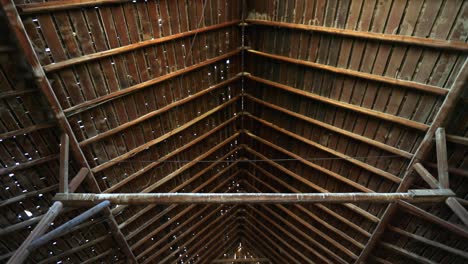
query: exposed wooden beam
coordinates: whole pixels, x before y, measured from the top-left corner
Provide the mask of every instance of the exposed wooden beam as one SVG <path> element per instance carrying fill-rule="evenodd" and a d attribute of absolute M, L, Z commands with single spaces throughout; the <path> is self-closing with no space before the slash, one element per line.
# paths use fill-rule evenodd
<path fill-rule="evenodd" d="M 27 169 L 42 164 L 55 160 L 59 158 L 59 154 L 54 154 L 47 156 L 43 157 L 30 161 L 22 163 L 20 163 L 17 165 L 1 168 L 0 169 L 0 175 L 2 175 L 12 173 L 16 171 Z"/>
<path fill-rule="evenodd" d="M 43 2 L 22 4 L 18 4 L 17 7 L 19 11 L 22 15 L 31 14 L 50 12 L 65 10 L 69 10 L 79 8 L 92 7 L 104 5 L 120 4 L 123 3 L 132 2 L 129 0 L 62 0 L 59 2 Z"/>
<path fill-rule="evenodd" d="M 354 78 L 359 78 L 364 79 L 375 82 L 379 82 L 390 85 L 397 86 L 405 87 L 406 88 L 442 96 L 448 93 L 447 89 L 421 83 L 414 82 L 378 75 L 342 68 L 327 65 L 319 63 L 296 59 L 291 58 L 289 57 L 272 54 L 267 53 L 255 50 L 249 49 L 248 53 L 267 58 L 277 60 L 288 63 L 292 63 L 294 64 L 312 68 L 353 77 Z"/>
<path fill-rule="evenodd" d="M 105 162 L 93 168 L 92 171 L 94 173 L 99 172 L 103 170 L 111 167 L 120 162 L 132 157 L 141 152 L 146 150 L 170 137 L 183 131 L 189 127 L 201 121 L 207 117 L 232 104 L 236 102 L 241 96 L 237 96 L 224 103 L 216 107 L 193 119 L 183 125 L 178 127 L 167 133 L 162 136 L 148 142 L 108 161 Z"/>
<path fill-rule="evenodd" d="M 285 241 L 286 236 L 291 237 L 287 234 L 289 233 L 284 233 L 285 236 L 279 235 L 275 232 L 270 227 L 265 224 L 252 214 L 248 212 L 247 213 L 248 219 L 250 219 L 246 221 L 249 222 L 251 218 L 253 220 L 251 225 L 256 225 L 266 230 L 271 237 L 285 245 L 288 249 L 289 250 L 293 251 L 296 255 L 301 257 L 306 263 L 315 263 L 307 256 L 303 254 L 306 252 L 302 252 L 292 245 L 286 241 Z"/>
<path fill-rule="evenodd" d="M 468 170 L 461 168 L 457 168 L 449 167 L 448 170 L 449 174 L 454 175 L 462 176 L 463 177 L 468 178 Z M 422 161 L 422 164 L 430 168 L 437 169 L 438 167 L 436 163 L 434 163 L 426 161 Z"/>
<path fill-rule="evenodd" d="M 97 141 L 101 140 L 131 127 L 139 124 L 145 121 L 155 117 L 170 110 L 194 100 L 195 99 L 200 97 L 220 88 L 228 85 L 236 81 L 240 80 L 240 76 L 236 76 L 234 77 L 202 90 L 199 92 L 169 104 L 156 110 L 138 117 L 128 122 L 106 131 L 90 138 L 84 140 L 80 142 L 80 146 L 85 146 Z"/>
<path fill-rule="evenodd" d="M 402 248 L 396 246 L 385 242 L 381 242 L 381 246 L 390 250 L 397 253 L 398 254 L 407 258 L 409 258 L 416 262 L 424 264 L 438 264 L 424 257 L 414 253 Z"/>
<path fill-rule="evenodd" d="M 171 228 L 170 232 L 168 232 L 162 237 L 156 240 L 157 241 L 137 255 L 137 260 L 142 259 L 146 255 L 152 252 L 156 249 L 163 243 L 167 243 L 167 242 L 172 236 L 178 234 L 176 233 L 187 225 L 193 226 L 195 220 L 199 220 L 202 215 L 206 211 L 212 206 L 206 205 L 200 210 L 195 211 L 189 218 L 182 221 L 180 225 L 178 225 L 174 228 Z M 216 208 L 209 214 L 203 217 L 202 221 L 204 221 L 220 210 L 222 207 L 222 205 Z M 181 212 L 174 217 L 179 217 L 179 215 L 187 215 Z M 191 207 L 192 211 L 196 207 Z M 172 220 L 173 218 L 169 219 Z"/>
<path fill-rule="evenodd" d="M 192 205 L 185 209 L 179 214 L 173 217 L 165 223 L 157 227 L 156 229 L 152 230 L 148 233 L 142 238 L 132 245 L 132 249 L 135 249 L 141 246 L 152 237 L 156 235 L 163 230 L 168 226 L 174 222 L 184 214 L 194 209 L 196 205 Z M 167 214 L 176 207 L 172 205 L 169 210 L 165 210 L 151 219 L 151 220 L 147 222 L 128 235 L 126 239 L 131 239 L 134 235 L 142 231 L 153 223 L 158 219 Z M 214 192 L 220 189 L 227 181 L 223 181 L 223 182 L 212 189 L 211 192 Z M 234 174 L 227 178 L 231 179 L 237 175 Z"/>
<path fill-rule="evenodd" d="M 319 192 L 324 193 L 331 193 L 327 189 L 323 188 L 316 184 L 306 179 L 302 176 L 295 173 L 286 168 L 271 160 L 265 156 L 259 153 L 247 146 L 243 147 L 249 152 L 260 158 L 273 167 L 295 179 L 309 187 Z M 349 203 L 344 203 L 343 206 L 353 211 L 363 217 L 373 222 L 378 222 L 379 218 L 373 215 L 359 207 L 353 204 Z"/>
<path fill-rule="evenodd" d="M 184 38 L 207 32 L 216 30 L 236 25 L 241 21 L 239 20 L 233 20 L 235 21 L 226 22 L 192 30 L 187 32 L 184 32 L 139 42 L 124 46 L 90 54 L 62 61 L 44 66 L 45 73 L 50 73 L 56 71 L 79 64 L 118 55 L 146 47 L 164 43 L 177 40 L 178 39 Z"/>
<path fill-rule="evenodd" d="M 0 201 L 0 208 L 11 204 L 16 203 L 28 198 L 35 196 L 39 194 L 43 194 L 51 192 L 58 189 L 58 184 L 54 184 L 54 185 L 49 186 L 42 189 L 29 192 L 25 193 L 23 193 L 14 197 L 4 200 Z"/>
<path fill-rule="evenodd" d="M 26 60 L 30 66 L 34 75 L 34 80 L 37 86 L 43 93 L 49 104 L 61 130 L 69 136 L 70 140 L 70 145 L 71 151 L 74 157 L 81 166 L 90 170 L 90 167 L 80 147 L 72 129 L 56 96 L 37 56 L 19 15 L 13 1 L 11 0 L 0 0 L 1 6 L 7 17 L 11 28 L 17 40 L 18 48 L 23 54 Z M 136 262 L 133 254 L 129 249 L 129 247 L 117 227 L 114 217 L 110 213 L 110 209 L 104 211 L 110 214 L 111 222 L 110 226 L 117 241 L 127 256 L 129 262 Z M 98 184 L 92 173 L 88 173 L 89 177 L 85 178 L 89 181 L 89 190 L 100 194 L 100 189 Z"/>
<path fill-rule="evenodd" d="M 344 160 L 362 168 L 372 173 L 380 176 L 395 183 L 400 183 L 402 179 L 388 172 L 372 166 L 367 163 L 360 161 L 340 152 L 327 147 L 289 131 L 285 129 L 252 115 L 247 115 L 250 117 L 260 123 L 279 132 L 302 142 L 312 147 L 328 153 L 336 157 Z M 293 156 L 300 159 L 302 163 L 306 163 L 310 166 L 331 176 L 338 179 L 355 188 L 362 191 L 372 191 L 372 190 L 335 173 L 329 170 L 324 169 L 317 165 L 311 162 L 306 160 L 299 156 L 291 152 L 287 155 Z M 269 142 L 257 136 L 249 131 L 246 131 L 246 134 L 260 141 L 264 141 Z M 272 144 L 273 148 L 275 146 L 279 148 L 276 144 Z"/>
<path fill-rule="evenodd" d="M 433 143 L 433 139 L 436 129 L 444 126 L 444 123 L 448 122 L 448 117 L 453 110 L 462 92 L 466 87 L 468 76 L 468 60 L 465 60 L 455 80 L 439 110 L 420 144 L 415 152 L 414 156 L 410 162 L 397 191 L 405 191 L 410 188 L 411 185 L 414 180 L 413 175 L 414 170 L 413 165 L 421 160 L 424 160 L 430 152 Z M 369 255 L 373 251 L 384 232 L 391 219 L 395 214 L 398 208 L 398 204 L 390 204 L 384 213 L 379 223 L 375 229 L 365 248 L 361 253 L 355 264 L 361 263 L 365 263 Z"/>
<path fill-rule="evenodd" d="M 447 149 L 446 144 L 445 129 L 440 127 L 438 127 L 435 133 L 436 143 L 437 159 L 438 171 L 438 177 L 440 184 L 441 188 L 445 188 L 448 189 L 450 188 L 449 183 L 448 164 L 447 157 Z"/>
<path fill-rule="evenodd" d="M 456 135 L 452 135 L 448 134 L 446 136 L 446 140 L 453 143 L 461 145 L 468 146 L 468 137 L 464 137 Z"/>
<path fill-rule="evenodd" d="M 288 237 L 300 245 L 319 259 L 327 263 L 333 262 L 327 257 L 326 257 L 315 249 L 316 248 L 319 248 L 324 251 L 330 256 L 338 263 L 348 263 L 333 252 L 311 237 L 300 230 L 294 225 L 266 206 L 261 206 L 263 208 L 275 217 L 274 219 L 270 218 L 259 210 L 253 207 L 250 207 L 255 214 L 261 217 L 261 218 L 265 223 L 269 223 L 276 231 L 276 232 L 280 231 Z M 297 233 L 301 234 L 302 237 L 299 238 L 291 232 L 288 231 L 283 225 L 283 224 Z M 311 247 L 310 245 L 314 245 L 315 248 Z M 307 242 L 303 241 L 304 237 Z"/>
<path fill-rule="evenodd" d="M 152 169 L 161 164 L 165 161 L 186 150 L 190 148 L 196 144 L 207 138 L 211 135 L 238 119 L 241 115 L 237 115 L 224 122 L 202 135 L 193 140 L 189 143 L 182 146 L 160 158 L 158 160 L 147 165 L 145 167 L 121 180 L 121 181 L 113 185 L 104 191 L 104 193 L 109 193 L 114 192 L 131 181 L 141 176 Z M 164 138 L 168 138 L 172 135 L 169 133 L 164 135 Z M 163 137 L 159 139 L 163 141 Z"/>
<path fill-rule="evenodd" d="M 202 229 L 198 233 L 203 237 L 194 236 L 187 240 L 176 249 L 163 259 L 158 259 L 159 263 L 165 263 L 172 258 L 174 258 L 174 255 L 188 245 L 192 244 L 190 251 L 197 247 L 209 238 L 213 241 L 218 239 L 222 235 L 227 233 L 225 232 L 235 232 L 237 224 L 234 217 L 233 218 L 234 214 L 230 214 L 225 220 L 220 223 L 217 223 L 224 218 L 223 217 L 219 217 L 212 221 Z M 144 264 L 152 263 L 149 260 L 153 260 L 155 255 L 153 255 L 142 263 Z M 177 263 L 181 259 L 180 255 L 173 263 Z M 189 254 L 188 250 L 185 254 Z M 206 243 L 207 246 L 210 243 Z M 193 242 L 196 240 L 195 244 Z"/>
<path fill-rule="evenodd" d="M 60 202 L 54 202 L 54 204 L 50 207 L 48 211 L 38 224 L 23 242 L 19 248 L 15 252 L 12 257 L 8 260 L 7 264 L 14 264 L 23 263 L 28 257 L 30 253 L 29 248 L 33 240 L 37 238 L 46 232 L 49 227 L 50 223 L 57 217 L 63 208 L 63 204 Z"/>
<path fill-rule="evenodd" d="M 82 223 L 88 219 L 92 217 L 98 213 L 106 207 L 110 205 L 110 201 L 104 201 L 87 210 L 81 214 L 70 220 L 46 234 L 33 240 L 29 246 L 29 251 L 39 247 L 56 238 L 61 236 L 72 228 Z"/>
<path fill-rule="evenodd" d="M 440 187 L 440 185 L 438 181 L 434 178 L 430 172 L 426 170 L 422 164 L 418 162 L 414 166 L 414 168 L 426 183 L 432 188 L 436 189 Z"/>
<path fill-rule="evenodd" d="M 217 217 L 211 218 L 219 212 L 220 207 L 218 207 L 209 214 L 204 217 L 199 221 L 195 223 L 187 229 L 182 232 L 182 233 L 177 235 L 174 239 L 170 241 L 166 241 L 164 245 L 156 251 L 154 251 L 150 258 L 156 259 L 160 259 L 159 256 L 171 248 L 172 246 L 185 237 L 189 237 L 193 232 L 197 231 L 197 236 L 193 236 L 189 239 L 196 239 L 199 234 L 204 232 L 208 230 L 216 224 L 225 218 L 224 215 Z M 232 215 L 230 215 L 228 219 L 232 219 Z M 210 220 L 207 224 L 204 223 Z M 225 222 L 228 220 L 224 221 Z"/>
<path fill-rule="evenodd" d="M 59 192 L 64 193 L 68 193 L 69 191 L 68 185 L 69 179 L 69 138 L 67 134 L 62 134 L 60 142 L 61 142 L 60 147 L 60 159 L 59 180 Z"/>
<path fill-rule="evenodd" d="M 468 259 L 468 252 L 454 248 L 435 241 L 431 240 L 419 235 L 411 233 L 400 228 L 393 226 L 389 226 L 388 228 L 389 230 L 398 234 L 404 236 L 408 237 L 423 243 L 440 249 L 465 258 Z"/>
<path fill-rule="evenodd" d="M 409 203 L 402 201 L 400 201 L 397 203 L 399 207 L 412 214 L 416 216 L 424 219 L 430 222 L 438 225 L 455 234 L 463 237 L 468 239 L 468 230 L 467 228 L 463 228 L 457 225 L 442 219 L 416 206 Z"/>
<path fill-rule="evenodd" d="M 446 201 L 446 203 L 452 210 L 460 219 L 465 225 L 466 226 L 468 226 L 468 212 L 458 201 L 458 200 L 452 197 L 449 197 Z"/>
<path fill-rule="evenodd" d="M 246 22 L 253 25 L 257 25 L 277 27 L 298 30 L 302 30 L 348 37 L 361 38 L 376 41 L 380 41 L 392 43 L 400 43 L 406 45 L 414 45 L 439 49 L 443 49 L 464 51 L 468 51 L 468 44 L 461 41 L 451 41 L 440 39 L 426 38 L 411 36 L 377 33 L 336 28 L 320 26 L 291 23 L 272 21 L 267 20 L 247 19 Z"/>
<path fill-rule="evenodd" d="M 58 189 L 58 183 L 45 188 L 38 190 L 26 193 L 0 202 L 0 207 L 5 206 L 12 203 L 18 202 L 27 198 L 53 191 Z M 38 216 L 34 217 L 25 221 L 14 224 L 0 230 L 0 236 L 19 230 L 28 226 L 33 225 L 41 220 L 45 215 L 45 214 Z M 84 179 L 89 171 L 85 168 L 82 168 L 76 176 L 72 180 L 69 185 L 69 191 L 74 192 Z M 67 210 L 62 210 L 62 212 L 67 212 L 71 210 L 69 209 Z"/>
<path fill-rule="evenodd" d="M 110 238 L 109 235 L 106 234 L 86 243 L 72 248 L 62 253 L 43 260 L 38 264 L 40 264 L 55 263 L 61 259 L 63 259 L 70 255 L 74 254 L 83 250 L 99 244 Z"/>
<path fill-rule="evenodd" d="M 107 256 L 112 253 L 114 249 L 113 250 L 112 248 L 105 251 L 104 252 L 97 255 L 82 262 L 81 264 L 87 264 L 98 263 L 98 259 L 99 260 Z"/>
<path fill-rule="evenodd" d="M 221 232 L 208 234 L 204 236 L 204 238 L 196 242 L 194 246 L 186 252 L 186 255 L 192 255 L 194 250 L 198 248 L 202 248 L 205 246 L 213 249 L 214 242 L 218 250 L 207 251 L 207 254 L 203 257 L 207 260 L 212 259 L 215 254 L 220 255 L 219 251 L 223 251 L 226 246 L 232 246 L 237 241 L 233 240 L 231 241 L 222 239 L 222 235 L 224 235 L 232 237 L 238 233 L 239 224 L 234 221 L 228 227 L 223 229 Z M 183 260 L 184 256 L 183 253 L 181 257 L 180 255 L 173 263 L 177 263 Z M 200 255 L 200 259 L 204 262 L 202 255 Z"/>
<path fill-rule="evenodd" d="M 119 225 L 119 228 L 123 228 L 137 219 L 143 215 L 156 206 L 157 205 L 150 205 L 141 210 L 132 216 Z M 205 184 L 209 184 L 211 181 L 215 180 L 221 175 L 226 172 L 227 172 L 228 169 L 223 169 L 210 178 L 210 180 L 206 181 L 201 185 L 194 189 L 192 192 L 198 192 L 206 186 Z M 140 226 L 138 229 L 144 228 L 149 222 L 156 221 L 159 219 L 156 215 L 155 217 Z M 208 171 L 204 169 L 192 177 L 199 177 Z M 178 186 L 173 189 L 168 192 L 172 193 L 176 192 L 181 189 L 179 184 Z M 173 209 L 175 207 L 171 206 L 164 210 L 164 211 L 168 210 L 169 211 Z M 214 167 L 215 164 L 210 164 L 210 169 Z M 228 177 L 229 179 L 237 174 L 234 174 Z M 237 148 L 233 150 L 237 150 L 239 148 Z M 216 187 L 215 189 L 212 190 L 216 190 Z"/>
<path fill-rule="evenodd" d="M 300 205 L 296 205 L 301 211 L 316 221 L 320 223 L 339 235 L 344 239 L 350 242 L 360 248 L 364 248 L 364 246 L 348 236 L 347 234 L 329 224 L 320 217 L 314 214 Z M 362 235 L 367 238 L 370 237 L 370 234 L 359 226 L 345 218 L 321 204 L 314 204 L 314 206 L 321 210 L 332 217 L 341 222 Z M 284 181 L 279 177 L 276 177 L 259 166 L 254 163 L 249 163 L 257 170 L 261 171 L 262 174 L 266 176 L 272 181 L 278 182 L 282 186 L 288 189 L 294 193 L 300 193 L 300 191 Z"/>
<path fill-rule="evenodd" d="M 291 211 L 285 207 L 277 204 L 276 206 L 287 215 L 291 217 L 296 221 L 306 227 L 311 231 L 316 234 L 329 243 L 350 257 L 356 260 L 357 256 L 347 248 L 343 246 L 335 240 L 312 225 L 308 222 L 299 217 Z M 316 241 L 312 239 L 311 243 L 315 244 L 330 255 L 334 257 L 334 259 L 340 262 L 342 259 L 333 252 L 328 249 L 323 247 L 321 243 L 317 243 Z M 295 225 L 289 224 L 289 226 L 299 233 L 302 233 L 303 236 L 308 236 L 308 234 L 303 232 L 303 231 L 298 229 Z M 271 209 L 265 206 L 262 207 L 274 215 L 276 215 L 281 218 L 284 219 L 276 213 L 271 211 Z M 251 189 L 255 190 L 255 191 L 260 193 L 261 191 L 255 187 L 247 183 Z M 258 181 L 265 185 L 266 182 Z M 269 188 L 273 188 L 270 185 Z M 277 190 L 274 191 L 278 192 Z"/>
<path fill-rule="evenodd" d="M 55 126 L 56 124 L 52 122 L 47 122 L 49 123 L 45 123 L 33 125 L 25 128 L 21 128 L 16 130 L 10 131 L 3 133 L 0 134 L 0 139 L 4 141 L 5 140 L 12 138 L 29 134 L 32 132 L 45 129 L 51 128 Z"/>
<path fill-rule="evenodd" d="M 238 49 L 210 59 L 208 59 L 202 62 L 170 73 L 144 82 L 139 83 L 130 87 L 125 88 L 87 101 L 76 105 L 64 110 L 65 114 L 68 116 L 74 115 L 87 110 L 94 108 L 98 106 L 134 92 L 153 86 L 157 84 L 187 73 L 229 58 L 239 54 L 241 49 Z"/>
<path fill-rule="evenodd" d="M 283 253 L 281 248 L 274 249 L 275 245 L 275 244 L 272 243 L 268 244 L 268 239 L 262 238 L 260 232 L 257 232 L 257 230 L 254 231 L 250 230 L 251 226 L 247 223 L 243 226 L 244 234 L 249 237 L 250 237 L 253 242 L 254 240 L 256 244 L 258 244 L 262 245 L 269 254 L 266 254 L 266 256 L 273 257 L 281 263 L 288 263 L 290 262 Z"/>
<path fill-rule="evenodd" d="M 422 131 L 426 131 L 430 127 L 425 124 L 417 122 L 407 119 L 393 115 L 366 108 L 343 102 L 332 99 L 299 89 L 286 85 L 275 82 L 265 79 L 246 73 L 246 78 L 254 81 L 260 83 L 283 90 L 292 93 L 308 98 L 328 104 L 337 107 L 356 112 L 357 113 L 367 115 L 377 119 L 393 122 L 403 126 Z"/>
<path fill-rule="evenodd" d="M 413 155 L 408 152 L 380 142 L 358 134 L 351 132 L 312 118 L 289 110 L 271 103 L 265 101 L 257 98 L 249 94 L 244 94 L 244 97 L 251 101 L 294 117 L 312 124 L 351 138 L 388 152 L 394 154 L 401 156 L 408 159 L 411 159 Z"/>
<path fill-rule="evenodd" d="M 295 194 L 287 193 L 229 193 L 225 194 L 221 193 L 131 193 L 105 194 L 77 193 L 57 193 L 54 200 L 59 201 L 71 206 L 93 204 L 107 200 L 115 204 L 129 204 L 133 205 L 144 204 L 208 204 L 212 203 L 239 204 L 256 204 L 277 203 L 281 204 L 294 203 L 355 203 L 359 202 L 382 203 L 394 202 L 400 200 L 415 202 L 430 202 L 443 201 L 448 197 L 456 195 L 448 189 L 441 189 L 439 190 L 412 190 L 402 193 L 299 193 Z"/>

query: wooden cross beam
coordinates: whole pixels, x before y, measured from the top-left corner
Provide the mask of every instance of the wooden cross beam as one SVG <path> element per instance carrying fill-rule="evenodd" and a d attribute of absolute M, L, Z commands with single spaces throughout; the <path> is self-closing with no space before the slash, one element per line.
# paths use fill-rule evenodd
<path fill-rule="evenodd" d="M 396 193 L 298 193 L 294 194 L 290 193 L 125 193 L 113 194 L 71 193 L 60 193 L 56 195 L 54 199 L 68 205 L 75 206 L 93 204 L 107 200 L 115 204 L 208 204 L 218 203 L 229 204 L 265 204 L 330 203 L 354 203 L 359 202 L 384 203 L 393 202 L 401 200 L 413 202 L 445 201 L 447 197 L 455 196 L 452 191 L 443 189 L 437 189 L 435 190 L 409 190 L 408 192 Z"/>

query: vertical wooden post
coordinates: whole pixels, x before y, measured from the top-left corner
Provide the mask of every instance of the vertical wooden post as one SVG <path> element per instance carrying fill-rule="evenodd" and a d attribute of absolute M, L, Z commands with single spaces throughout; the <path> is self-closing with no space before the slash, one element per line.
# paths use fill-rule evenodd
<path fill-rule="evenodd" d="M 69 191 L 68 180 L 69 182 L 69 138 L 67 134 L 62 134 L 61 138 L 60 153 L 60 162 L 59 183 L 59 192 L 64 193 L 68 193 Z"/>
<path fill-rule="evenodd" d="M 29 247 L 33 241 L 35 239 L 40 236 L 46 232 L 49 226 L 63 209 L 63 204 L 60 202 L 55 202 L 49 209 L 45 216 L 41 220 L 38 224 L 12 256 L 6 264 L 16 264 L 23 263 L 27 258 L 29 254 Z"/>
<path fill-rule="evenodd" d="M 447 159 L 447 153 L 446 142 L 445 129 L 440 127 L 437 129 L 435 134 L 436 138 L 437 163 L 438 167 L 438 172 L 439 180 L 441 188 L 445 189 L 449 189 L 450 188 L 449 183 L 448 164 Z"/>

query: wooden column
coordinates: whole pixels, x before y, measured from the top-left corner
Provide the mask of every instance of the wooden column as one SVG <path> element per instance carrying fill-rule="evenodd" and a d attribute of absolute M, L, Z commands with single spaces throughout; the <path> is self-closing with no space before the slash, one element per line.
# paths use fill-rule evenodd
<path fill-rule="evenodd" d="M 433 139 L 436 129 L 443 126 L 446 121 L 447 123 L 447 118 L 454 108 L 460 96 L 466 85 L 468 77 L 468 60 L 465 60 L 463 65 L 444 101 L 421 143 L 416 151 L 414 156 L 410 163 L 401 183 L 396 191 L 405 191 L 410 187 L 414 179 L 411 175 L 413 174 L 414 170 L 413 165 L 421 160 L 426 158 L 430 151 L 433 143 Z M 391 219 L 396 212 L 398 206 L 395 204 L 391 204 L 384 213 L 378 225 L 374 231 L 366 246 L 355 263 L 365 263 L 371 252 L 373 251 Z"/>
<path fill-rule="evenodd" d="M 64 193 L 68 193 L 69 191 L 68 180 L 69 182 L 69 138 L 67 134 L 62 134 L 61 138 L 60 151 L 60 160 L 59 181 L 59 192 Z"/>
<path fill-rule="evenodd" d="M 101 191 L 88 163 L 84 154 L 81 149 L 70 125 L 58 100 L 47 77 L 31 43 L 25 29 L 14 3 L 12 0 L 0 0 L 1 7 L 4 11 L 13 32 L 17 40 L 18 47 L 25 57 L 31 67 L 34 74 L 34 79 L 36 84 L 43 93 L 49 104 L 63 133 L 68 134 L 70 141 L 70 149 L 73 156 L 81 166 L 86 168 L 90 172 L 86 178 L 89 182 L 89 187 L 92 192 L 100 193 Z M 118 228 L 113 215 L 111 214 L 110 209 L 107 208 L 103 210 L 108 214 L 111 219 L 110 227 L 117 241 L 127 256 L 130 262 L 137 263 L 135 257 L 131 251 L 126 240 Z"/>
<path fill-rule="evenodd" d="M 447 153 L 446 142 L 445 129 L 440 127 L 436 130 L 435 136 L 436 140 L 437 162 L 438 172 L 438 176 L 441 188 L 444 188 L 448 189 L 450 188 L 449 183 L 448 164 L 447 159 Z"/>

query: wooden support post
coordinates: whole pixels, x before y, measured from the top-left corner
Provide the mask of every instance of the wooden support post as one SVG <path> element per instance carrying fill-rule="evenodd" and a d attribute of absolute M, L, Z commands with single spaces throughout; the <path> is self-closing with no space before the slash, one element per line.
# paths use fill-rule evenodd
<path fill-rule="evenodd" d="M 49 209 L 45 216 L 41 220 L 38 224 L 12 256 L 6 264 L 14 264 L 23 263 L 27 258 L 30 252 L 29 247 L 33 241 L 35 239 L 45 233 L 49 227 L 49 226 L 59 214 L 63 208 L 63 204 L 60 202 L 55 202 Z"/>
<path fill-rule="evenodd" d="M 450 188 L 449 183 L 448 164 L 447 159 L 447 153 L 446 142 L 445 129 L 440 127 L 436 130 L 435 137 L 436 135 L 436 142 L 437 160 L 438 172 L 439 180 L 441 188 L 445 188 L 448 189 Z"/>
<path fill-rule="evenodd" d="M 30 245 L 28 249 L 32 251 L 34 249 L 39 247 L 43 245 L 49 241 L 58 237 L 59 237 L 75 226 L 85 221 L 95 215 L 103 209 L 110 205 L 110 201 L 104 201 L 69 221 L 59 227 L 44 235 L 34 240 Z"/>
<path fill-rule="evenodd" d="M 216 203 L 233 204 L 248 203 L 253 204 L 280 203 L 284 204 L 289 203 L 327 203 L 370 202 L 394 202 L 400 200 L 415 202 L 443 201 L 448 197 L 455 195 L 451 190 L 437 189 L 439 190 L 413 190 L 403 193 L 299 193 L 295 194 L 287 193 L 188 193 L 137 193 L 103 194 L 79 193 L 60 193 L 55 196 L 55 200 L 64 202 L 68 205 L 74 205 L 91 204 L 107 200 L 116 204 L 177 204 L 205 204 Z"/>
<path fill-rule="evenodd" d="M 452 197 L 449 197 L 446 201 L 446 203 L 452 210 L 462 221 L 467 227 L 468 225 L 468 212 L 458 201 L 458 200 Z"/>
<path fill-rule="evenodd" d="M 422 178 L 427 183 L 428 183 L 430 187 L 436 189 L 440 188 L 440 185 L 438 181 L 433 177 L 429 171 L 427 171 L 421 163 L 416 163 L 414 166 L 414 168 L 417 172 Z"/>
<path fill-rule="evenodd" d="M 68 193 L 69 191 L 68 180 L 69 182 L 69 138 L 67 134 L 62 134 L 61 138 L 60 151 L 60 161 L 59 182 L 59 192 L 64 193 Z"/>
<path fill-rule="evenodd" d="M 85 167 L 84 167 L 80 169 L 80 170 L 76 175 L 71 181 L 68 186 L 69 190 L 71 193 L 75 192 L 77 188 L 78 188 L 89 173 L 89 170 Z"/>

